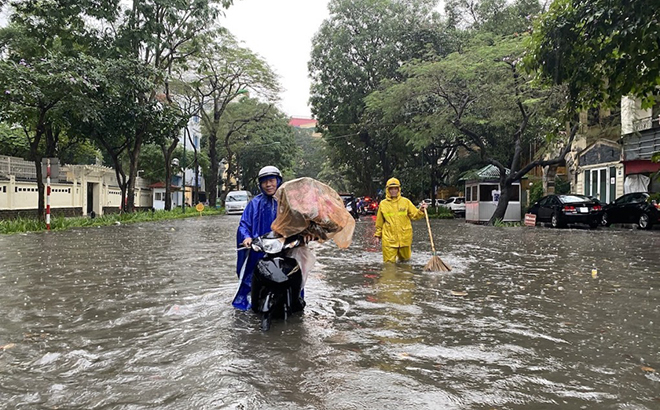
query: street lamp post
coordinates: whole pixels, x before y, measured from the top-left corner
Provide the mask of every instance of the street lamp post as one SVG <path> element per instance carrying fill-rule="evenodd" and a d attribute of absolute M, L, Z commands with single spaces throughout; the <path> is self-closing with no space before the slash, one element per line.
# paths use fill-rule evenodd
<path fill-rule="evenodd" d="M 171 177 L 170 175 L 170 180 L 165 180 L 166 186 L 166 191 L 170 191 L 170 210 L 173 209 L 172 204 L 172 198 L 171 185 L 172 185 L 171 181 Z M 174 168 L 179 166 L 179 161 L 176 157 L 171 160 L 171 169 L 173 170 Z"/>
<path fill-rule="evenodd" d="M 182 212 L 185 213 L 185 209 L 186 201 L 185 197 L 186 191 L 186 180 L 185 182 L 186 174 L 185 170 L 186 150 L 186 142 L 185 133 L 184 136 L 183 154 L 182 161 Z"/>

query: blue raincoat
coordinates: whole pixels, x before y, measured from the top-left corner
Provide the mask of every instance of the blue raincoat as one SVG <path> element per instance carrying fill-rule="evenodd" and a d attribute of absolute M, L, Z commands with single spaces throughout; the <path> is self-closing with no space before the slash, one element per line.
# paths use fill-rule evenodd
<path fill-rule="evenodd" d="M 265 195 L 262 189 L 262 193 L 253 198 L 247 205 L 242 215 L 237 232 L 237 247 L 242 247 L 242 242 L 247 238 L 255 238 L 271 231 L 271 225 L 277 215 L 277 203 L 274 197 Z M 257 262 L 266 255 L 262 252 L 257 252 L 247 249 L 238 251 L 237 260 L 237 274 L 240 281 L 239 288 L 232 303 L 235 308 L 242 310 L 248 310 L 252 307 L 248 296 L 250 295 L 252 274 Z M 278 187 L 281 185 L 282 179 L 278 178 Z"/>

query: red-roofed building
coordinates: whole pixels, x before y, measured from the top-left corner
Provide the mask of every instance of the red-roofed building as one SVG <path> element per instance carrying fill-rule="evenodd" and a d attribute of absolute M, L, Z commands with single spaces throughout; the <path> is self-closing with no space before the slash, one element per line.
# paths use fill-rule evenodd
<path fill-rule="evenodd" d="M 312 128 L 316 127 L 317 121 L 318 120 L 306 118 L 300 118 L 292 117 L 291 119 L 290 117 L 289 125 L 299 128 Z"/>
<path fill-rule="evenodd" d="M 289 125 L 296 128 L 305 129 L 310 129 L 315 131 L 317 124 L 317 120 L 309 118 L 295 117 L 291 117 L 289 121 Z M 314 137 L 321 137 L 321 133 L 313 132 L 312 135 Z"/>

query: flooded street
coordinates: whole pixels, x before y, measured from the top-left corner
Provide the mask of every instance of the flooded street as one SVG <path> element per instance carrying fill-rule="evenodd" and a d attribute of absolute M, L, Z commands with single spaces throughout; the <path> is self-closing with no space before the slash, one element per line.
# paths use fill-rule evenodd
<path fill-rule="evenodd" d="M 436 249 L 454 271 L 442 274 L 421 272 L 432 255 L 424 220 L 414 223 L 415 240 L 412 264 L 382 265 L 379 245 L 373 241 L 374 221 L 367 217 L 358 222 L 352 247 L 341 252 L 332 242 L 313 245 L 318 261 L 306 285 L 306 311 L 286 322 L 277 322 L 264 334 L 254 313 L 236 311 L 229 305 L 237 286 L 234 240 L 239 216 L 218 216 L 152 223 L 0 237 L 0 409 L 292 409 L 660 409 L 660 230 L 501 228 L 469 225 L 460 220 L 432 220 Z"/>

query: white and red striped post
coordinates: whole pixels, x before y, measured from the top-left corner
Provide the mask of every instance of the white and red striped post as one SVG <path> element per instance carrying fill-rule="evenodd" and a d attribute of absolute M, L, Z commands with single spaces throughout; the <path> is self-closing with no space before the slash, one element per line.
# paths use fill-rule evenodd
<path fill-rule="evenodd" d="M 50 159 L 47 159 L 47 171 L 46 186 L 47 184 L 46 191 L 46 225 L 48 232 L 50 229 L 50 204 L 51 184 L 50 186 L 51 180 L 50 181 L 51 172 L 51 168 Z"/>

